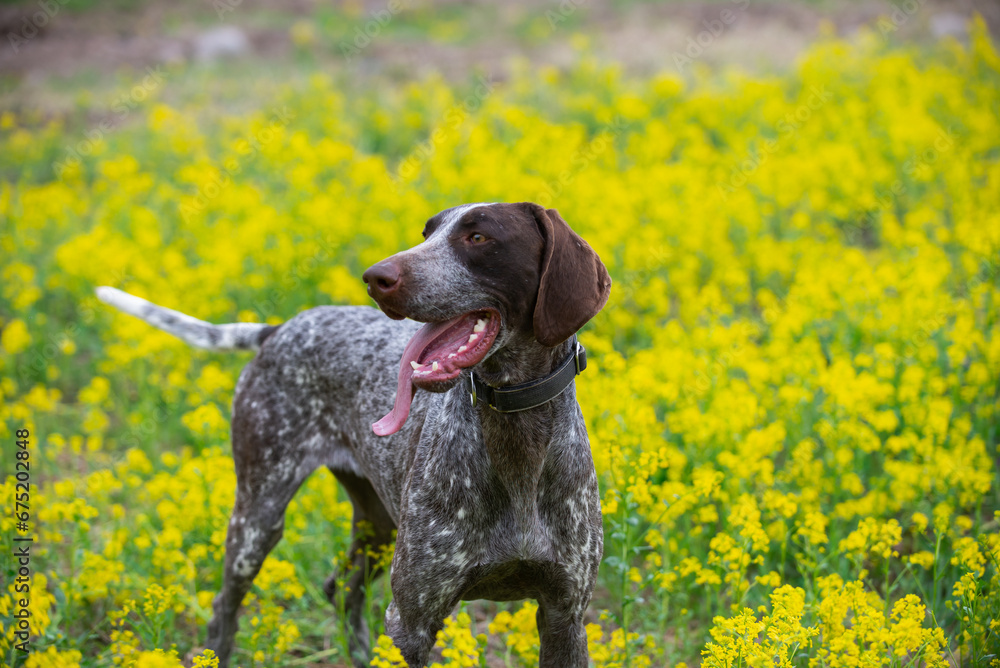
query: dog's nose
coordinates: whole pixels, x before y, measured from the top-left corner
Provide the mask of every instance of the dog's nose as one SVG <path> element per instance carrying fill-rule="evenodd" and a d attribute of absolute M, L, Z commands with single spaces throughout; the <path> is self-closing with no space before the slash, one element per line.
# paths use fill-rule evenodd
<path fill-rule="evenodd" d="M 368 292 L 371 297 L 376 298 L 389 296 L 397 290 L 400 284 L 400 273 L 398 265 L 395 263 L 387 260 L 378 263 L 369 268 L 363 275 L 363 279 L 368 285 Z"/>

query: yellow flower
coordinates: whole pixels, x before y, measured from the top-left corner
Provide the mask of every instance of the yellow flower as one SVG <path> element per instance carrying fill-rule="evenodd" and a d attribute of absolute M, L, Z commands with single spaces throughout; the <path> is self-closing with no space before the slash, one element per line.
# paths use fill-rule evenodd
<path fill-rule="evenodd" d="M 99 376 L 95 376 L 86 387 L 80 390 L 78 395 L 78 399 L 81 403 L 99 406 L 108 398 L 110 391 L 110 383 L 107 378 Z"/>
<path fill-rule="evenodd" d="M 203 653 L 193 658 L 192 668 L 218 668 L 219 660 L 212 649 L 206 649 Z"/>
<path fill-rule="evenodd" d="M 227 420 L 214 402 L 203 403 L 195 409 L 183 415 L 181 419 L 182 423 L 195 434 L 216 440 L 224 440 L 228 434 L 229 425 Z"/>
<path fill-rule="evenodd" d="M 468 614 L 461 611 L 458 615 L 445 619 L 444 628 L 437 633 L 436 647 L 440 648 L 445 662 L 444 664 L 431 664 L 443 668 L 449 666 L 465 668 L 474 668 L 479 665 L 480 648 L 478 642 L 469 629 L 471 620 Z"/>
<path fill-rule="evenodd" d="M 850 533 L 847 538 L 843 539 L 838 546 L 839 551 L 859 557 L 870 556 L 884 560 L 897 555 L 894 549 L 901 539 L 902 531 L 897 521 L 893 519 L 883 523 L 873 518 L 864 518 L 860 523 L 857 530 Z"/>
<path fill-rule="evenodd" d="M 181 668 L 183 665 L 177 657 L 175 652 L 168 653 L 163 650 L 158 649 L 153 651 L 145 651 L 138 654 L 130 665 L 136 668 Z"/>
<path fill-rule="evenodd" d="M 294 23 L 289 31 L 293 42 L 300 47 L 304 47 L 312 45 L 316 39 L 316 31 L 314 25 L 309 22 L 300 20 Z"/>
<path fill-rule="evenodd" d="M 395 646 L 389 636 L 383 634 L 379 636 L 376 645 L 373 649 L 373 657 L 369 665 L 374 668 L 405 668 L 407 664 L 404 660 L 400 651 Z"/>
<path fill-rule="evenodd" d="M 296 577 L 294 564 L 269 556 L 264 562 L 258 574 L 254 580 L 254 584 L 263 591 L 274 592 L 283 598 L 290 599 L 299 599 L 305 594 L 305 588 L 301 585 Z"/>
<path fill-rule="evenodd" d="M 929 569 L 933 566 L 934 560 L 934 554 L 928 551 L 920 551 L 912 554 L 907 557 L 907 560 L 911 563 L 915 564 L 925 569 Z"/>
<path fill-rule="evenodd" d="M 29 655 L 25 663 L 25 668 L 79 668 L 81 664 L 82 656 L 81 652 L 75 650 L 59 651 L 54 647 L 50 646 L 43 651 L 36 650 Z"/>
<path fill-rule="evenodd" d="M 491 634 L 498 635 L 506 635 L 505 642 L 507 648 L 525 664 L 531 664 L 537 662 L 539 640 L 536 625 L 537 604 L 531 601 L 525 601 L 519 609 L 513 614 L 506 611 L 502 611 L 496 615 L 488 627 Z"/>

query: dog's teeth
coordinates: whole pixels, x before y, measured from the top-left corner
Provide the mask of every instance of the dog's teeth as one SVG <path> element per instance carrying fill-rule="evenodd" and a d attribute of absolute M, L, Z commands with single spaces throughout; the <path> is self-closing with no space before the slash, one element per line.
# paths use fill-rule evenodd
<path fill-rule="evenodd" d="M 449 359 L 456 357 L 457 355 L 456 353 L 452 353 L 448 355 Z"/>
<path fill-rule="evenodd" d="M 474 332 L 478 333 L 483 331 L 486 327 L 486 321 L 482 319 L 479 319 L 474 327 Z"/>
<path fill-rule="evenodd" d="M 468 339 L 468 343 L 474 343 L 478 338 L 478 334 L 471 334 Z"/>
<path fill-rule="evenodd" d="M 417 370 L 421 369 L 423 365 L 411 360 L 410 365 L 413 370 Z"/>
<path fill-rule="evenodd" d="M 431 370 L 434 371 L 438 371 L 439 367 L 439 365 L 437 361 L 432 362 L 432 366 Z"/>
<path fill-rule="evenodd" d="M 464 346 L 459 347 L 458 352 L 459 353 L 465 352 L 468 349 L 467 346 L 463 345 Z"/>

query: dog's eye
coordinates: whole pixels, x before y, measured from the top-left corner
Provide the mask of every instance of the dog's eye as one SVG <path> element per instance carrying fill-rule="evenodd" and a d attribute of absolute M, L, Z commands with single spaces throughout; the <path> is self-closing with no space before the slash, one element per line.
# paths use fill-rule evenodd
<path fill-rule="evenodd" d="M 488 240 L 486 236 L 480 233 L 473 233 L 468 237 L 468 241 L 473 244 L 479 244 L 483 243 Z"/>

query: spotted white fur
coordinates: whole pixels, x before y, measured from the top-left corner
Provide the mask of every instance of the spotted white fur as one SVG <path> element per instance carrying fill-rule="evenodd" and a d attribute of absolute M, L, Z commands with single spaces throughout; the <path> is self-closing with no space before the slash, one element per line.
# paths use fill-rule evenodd
<path fill-rule="evenodd" d="M 258 339 L 262 332 L 269 329 L 268 325 L 253 323 L 239 323 L 214 325 L 173 310 L 155 304 L 112 287 L 104 286 L 96 288 L 97 297 L 102 301 L 173 335 L 196 347 L 212 350 L 257 350 L 260 346 Z"/>

